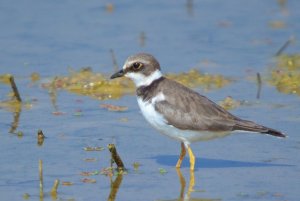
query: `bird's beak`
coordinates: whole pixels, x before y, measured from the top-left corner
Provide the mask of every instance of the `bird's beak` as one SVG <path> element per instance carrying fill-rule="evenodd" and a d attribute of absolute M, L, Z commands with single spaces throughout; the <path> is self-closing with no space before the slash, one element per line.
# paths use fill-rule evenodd
<path fill-rule="evenodd" d="M 119 71 L 114 74 L 110 77 L 110 79 L 114 79 L 115 78 L 124 76 L 125 73 L 124 73 L 123 69 Z"/>

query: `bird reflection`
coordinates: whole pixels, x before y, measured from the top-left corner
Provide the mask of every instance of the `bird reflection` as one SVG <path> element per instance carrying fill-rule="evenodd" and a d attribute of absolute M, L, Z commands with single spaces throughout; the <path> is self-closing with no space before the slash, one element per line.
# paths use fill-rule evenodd
<path fill-rule="evenodd" d="M 216 199 L 198 198 L 192 198 L 191 195 L 194 190 L 195 182 L 195 180 L 194 171 L 190 171 L 190 178 L 189 183 L 187 188 L 186 187 L 186 180 L 181 171 L 179 168 L 176 168 L 176 169 L 180 184 L 180 190 L 179 197 L 175 199 L 167 200 L 160 200 L 163 201 L 218 201 L 221 199 Z M 186 192 L 186 188 L 187 190 Z"/>

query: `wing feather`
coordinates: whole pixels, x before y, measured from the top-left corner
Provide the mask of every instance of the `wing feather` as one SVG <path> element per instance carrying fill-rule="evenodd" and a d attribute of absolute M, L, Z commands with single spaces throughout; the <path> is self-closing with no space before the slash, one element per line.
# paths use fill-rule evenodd
<path fill-rule="evenodd" d="M 172 125 L 180 129 L 187 130 L 185 129 L 204 131 L 208 130 L 213 131 L 231 131 L 235 124 L 235 122 L 238 118 L 231 114 L 221 107 L 216 104 L 205 97 L 176 82 L 169 80 L 163 83 L 169 86 L 163 87 L 162 88 L 165 95 L 165 100 L 156 102 L 155 107 L 156 110 L 163 114 L 164 118 L 168 121 L 168 124 Z"/>
<path fill-rule="evenodd" d="M 180 129 L 184 130 L 207 131 L 228 131 L 239 130 L 256 132 L 281 137 L 285 137 L 284 133 L 271 128 L 269 128 L 251 121 L 241 119 L 228 112 L 223 108 L 207 98 L 188 88 L 174 81 L 166 79 L 162 79 L 157 86 L 158 91 L 162 91 L 165 99 L 155 102 L 155 109 L 162 114 L 167 121 L 168 124 Z M 146 98 L 148 97 L 146 93 Z"/>

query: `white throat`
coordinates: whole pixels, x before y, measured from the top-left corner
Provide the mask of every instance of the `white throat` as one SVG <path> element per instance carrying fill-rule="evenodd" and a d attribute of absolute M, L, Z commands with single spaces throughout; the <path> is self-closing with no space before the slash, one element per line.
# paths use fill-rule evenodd
<path fill-rule="evenodd" d="M 136 87 L 145 86 L 146 86 L 150 85 L 153 81 L 162 77 L 162 72 L 161 74 L 160 70 L 155 70 L 153 73 L 148 76 L 146 76 L 140 73 L 134 72 L 127 72 L 125 76 L 129 78 L 135 83 Z"/>

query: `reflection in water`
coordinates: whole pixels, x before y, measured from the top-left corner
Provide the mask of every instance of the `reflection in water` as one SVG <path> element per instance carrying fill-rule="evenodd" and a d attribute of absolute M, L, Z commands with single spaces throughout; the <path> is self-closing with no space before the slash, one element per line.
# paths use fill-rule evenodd
<path fill-rule="evenodd" d="M 195 180 L 194 171 L 189 171 L 190 173 L 190 179 L 189 184 L 187 188 L 187 192 L 185 192 L 186 186 L 186 180 L 181 171 L 179 168 L 176 168 L 177 174 L 178 175 L 181 189 L 180 190 L 179 197 L 175 199 L 167 200 L 160 200 L 163 201 L 218 201 L 221 199 L 216 199 L 198 198 L 193 198 L 192 199 L 191 194 L 194 190 Z"/>
<path fill-rule="evenodd" d="M 276 1 L 278 2 L 280 9 L 281 13 L 287 13 L 288 12 L 287 7 L 287 0 L 280 0 Z"/>
<path fill-rule="evenodd" d="M 43 161 L 41 160 L 39 160 L 39 193 L 40 201 L 43 201 L 44 199 L 44 193 L 43 188 L 44 190 L 43 185 Z"/>
<path fill-rule="evenodd" d="M 260 99 L 262 85 L 262 81 L 261 78 L 260 73 L 257 73 L 257 93 L 256 98 L 259 99 Z"/>
<path fill-rule="evenodd" d="M 145 46 L 146 36 L 145 32 L 143 30 L 141 33 L 140 31 L 139 38 L 139 43 L 141 47 L 144 47 Z"/>
<path fill-rule="evenodd" d="M 117 174 L 117 176 L 114 181 L 111 179 L 110 193 L 108 199 L 106 200 L 110 201 L 114 201 L 116 198 L 117 193 L 122 182 L 123 176 L 123 174 Z"/>
<path fill-rule="evenodd" d="M 52 105 L 54 107 L 54 111 L 56 112 L 58 111 L 57 100 L 57 89 L 55 84 L 57 80 L 57 77 L 55 77 L 51 83 L 49 89 L 48 93 L 49 93 Z"/>
<path fill-rule="evenodd" d="M 6 75 L 0 75 L 0 82 L 2 82 L 6 84 L 10 84 L 12 90 L 12 94 L 10 95 L 11 99 L 6 101 L 1 101 L 0 104 L 0 108 L 4 108 L 13 113 L 13 121 L 10 128 L 9 133 L 13 133 L 15 132 L 17 128 L 19 123 L 20 115 L 22 108 L 22 100 L 17 87 L 14 80 L 14 76 L 9 74 L 4 74 Z"/>
<path fill-rule="evenodd" d="M 9 133 L 15 133 L 18 127 L 20 118 L 20 115 L 22 111 L 22 103 L 18 101 L 13 99 L 14 100 L 11 100 L 0 102 L 0 109 L 2 108 L 9 111 L 13 113 L 13 120 L 10 128 Z"/>
<path fill-rule="evenodd" d="M 9 131 L 9 133 L 14 133 L 18 127 L 19 123 L 20 115 L 22 110 L 22 106 L 19 102 L 14 108 L 13 115 L 13 122 L 11 123 L 11 127 Z"/>
<path fill-rule="evenodd" d="M 194 11 L 193 6 L 194 8 L 193 1 L 194 0 L 187 0 L 186 2 L 186 6 L 188 14 L 191 16 L 195 15 L 194 14 Z"/>

